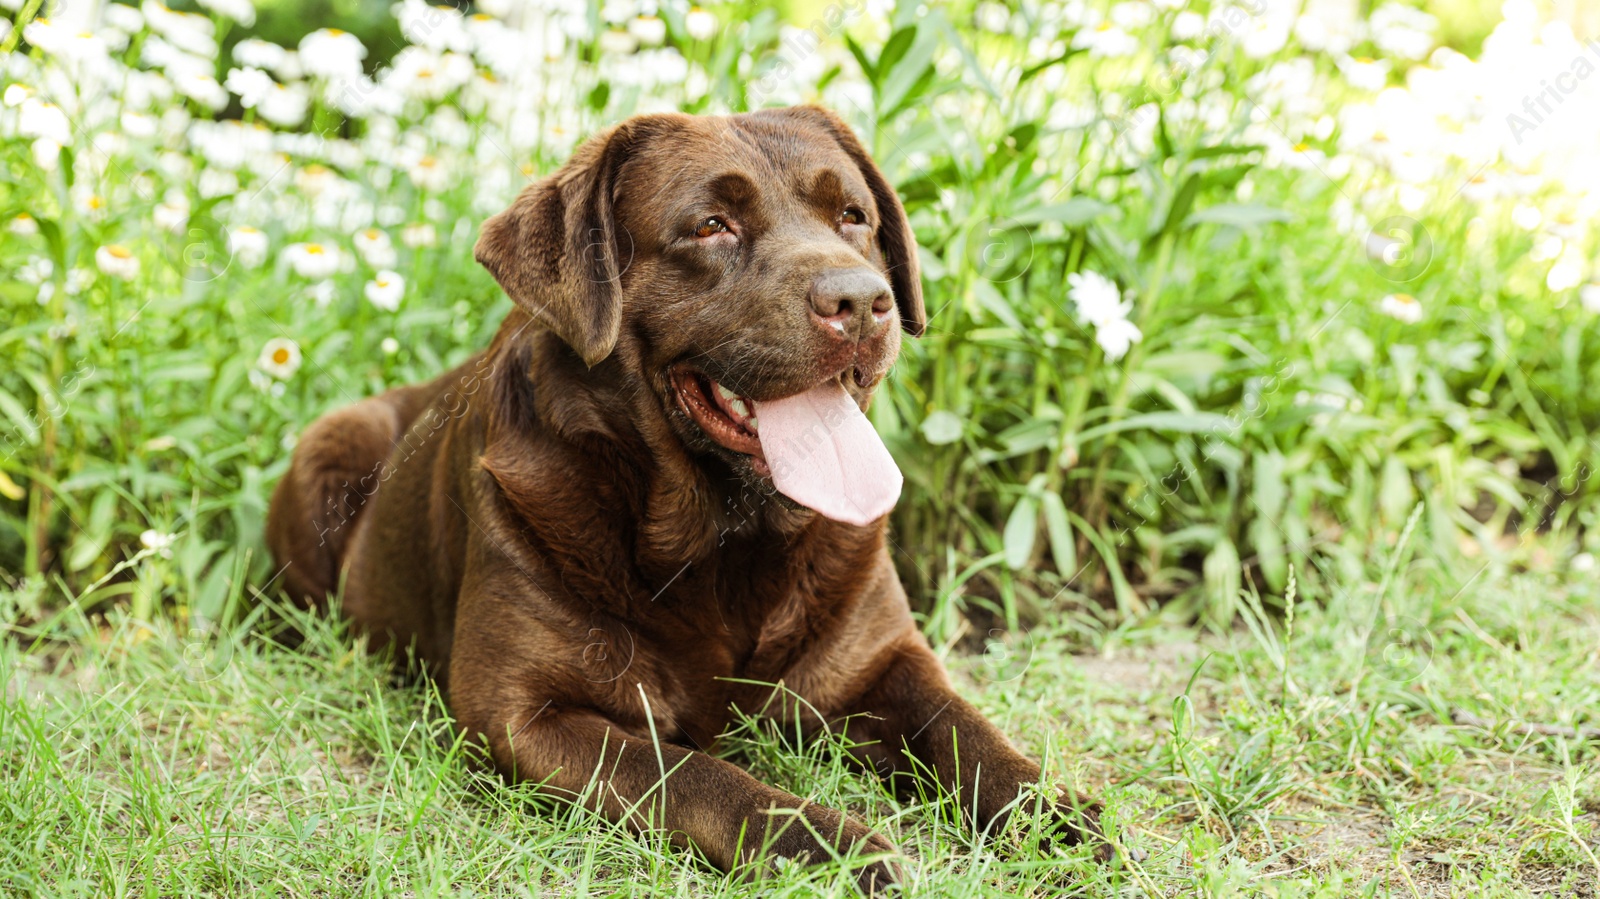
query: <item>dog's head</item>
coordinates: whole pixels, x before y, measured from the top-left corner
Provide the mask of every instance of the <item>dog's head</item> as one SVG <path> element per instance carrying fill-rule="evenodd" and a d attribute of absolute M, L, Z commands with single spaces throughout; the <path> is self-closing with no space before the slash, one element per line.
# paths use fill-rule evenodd
<path fill-rule="evenodd" d="M 897 356 L 903 330 L 920 335 L 926 323 L 915 244 L 901 202 L 848 126 L 825 109 L 800 107 L 728 117 L 657 115 L 635 118 L 593 138 L 559 172 L 527 188 L 509 209 L 486 222 L 474 252 L 518 306 L 554 332 L 587 366 L 616 365 L 650 387 L 676 434 L 692 452 L 716 455 L 749 482 L 764 482 L 771 473 L 761 449 L 753 404 L 795 396 L 835 380 L 862 409 Z"/>

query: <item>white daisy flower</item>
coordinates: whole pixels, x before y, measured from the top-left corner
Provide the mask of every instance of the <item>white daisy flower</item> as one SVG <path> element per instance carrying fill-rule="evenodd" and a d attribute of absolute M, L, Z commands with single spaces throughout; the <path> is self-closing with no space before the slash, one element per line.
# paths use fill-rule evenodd
<path fill-rule="evenodd" d="M 306 295 L 319 308 L 327 308 L 337 296 L 337 288 L 332 281 L 326 280 L 316 283 L 306 290 Z"/>
<path fill-rule="evenodd" d="M 229 230 L 228 239 L 228 249 L 233 258 L 246 268 L 252 269 L 262 265 L 268 253 L 269 241 L 265 233 L 251 226 L 237 226 Z"/>
<path fill-rule="evenodd" d="M 60 55 L 71 36 L 71 30 L 64 26 L 56 24 L 46 17 L 37 17 L 24 26 L 22 32 L 24 38 L 31 45 L 48 54 Z"/>
<path fill-rule="evenodd" d="M 433 155 L 424 155 L 408 168 L 408 175 L 418 188 L 428 193 L 437 193 L 448 188 L 451 180 L 449 171 Z"/>
<path fill-rule="evenodd" d="M 91 189 L 81 188 L 73 191 L 73 197 L 74 207 L 84 216 L 96 221 L 103 219 L 106 213 L 106 201 L 102 196 L 93 192 Z"/>
<path fill-rule="evenodd" d="M 1139 49 L 1139 41 L 1108 19 L 1078 31 L 1073 40 L 1073 48 L 1088 49 L 1091 56 L 1108 58 L 1132 55 Z"/>
<path fill-rule="evenodd" d="M 295 243 L 285 249 L 284 255 L 292 269 L 302 277 L 314 280 L 323 280 L 337 273 L 341 266 L 340 254 L 338 248 L 314 242 Z"/>
<path fill-rule="evenodd" d="M 306 194 L 312 197 L 317 197 L 337 185 L 340 179 L 337 173 L 327 167 L 317 163 L 310 163 L 295 173 L 295 180 L 297 187 Z"/>
<path fill-rule="evenodd" d="M 1069 297 L 1076 305 L 1079 317 L 1089 323 L 1097 326 L 1110 321 L 1126 318 L 1130 305 L 1122 303 L 1120 291 L 1114 282 L 1098 273 L 1087 271 L 1068 274 Z"/>
<path fill-rule="evenodd" d="M 1069 296 L 1075 304 L 1079 317 L 1095 327 L 1095 338 L 1109 360 L 1115 361 L 1123 357 L 1131 346 L 1142 340 L 1142 331 L 1127 319 L 1132 303 L 1122 301 L 1120 289 L 1109 279 L 1093 271 L 1068 274 Z"/>
<path fill-rule="evenodd" d="M 263 119 L 281 127 L 296 127 L 305 119 L 309 105 L 309 98 L 305 91 L 298 86 L 275 85 L 261 97 L 257 110 Z"/>
<path fill-rule="evenodd" d="M 382 86 L 409 97 L 427 100 L 440 100 L 467 84 L 477 72 L 470 58 L 455 52 L 435 53 L 421 47 L 405 48 L 396 56 L 379 80 Z"/>
<path fill-rule="evenodd" d="M 448 50 L 471 52 L 473 41 L 465 27 L 464 16 L 452 6 L 430 4 L 421 0 L 405 0 L 394 8 L 402 35 L 410 42 L 435 51 Z"/>
<path fill-rule="evenodd" d="M 1407 324 L 1414 324 L 1420 321 L 1424 315 L 1421 305 L 1413 296 L 1403 293 L 1386 295 L 1380 302 L 1380 312 Z"/>
<path fill-rule="evenodd" d="M 152 529 L 147 529 L 140 534 L 140 544 L 146 548 L 154 551 L 163 558 L 172 558 L 171 546 L 177 539 L 176 535 L 162 532 Z"/>
<path fill-rule="evenodd" d="M 201 7 L 234 20 L 243 26 L 248 27 L 255 23 L 256 13 L 254 6 L 249 0 L 195 0 Z"/>
<path fill-rule="evenodd" d="M 17 276 L 18 280 L 36 286 L 42 284 L 51 278 L 55 269 L 51 259 L 40 256 L 33 256 L 18 269 Z"/>
<path fill-rule="evenodd" d="M 382 310 L 392 312 L 397 311 L 404 293 L 405 282 L 402 276 L 392 270 L 382 270 L 377 273 L 376 277 L 365 284 L 364 295 L 373 305 Z"/>
<path fill-rule="evenodd" d="M 17 133 L 25 137 L 43 139 L 61 146 L 72 142 L 72 126 L 67 116 L 57 105 L 28 96 L 20 100 L 20 108 L 17 120 Z M 11 92 L 8 88 L 7 99 L 11 98 Z"/>
<path fill-rule="evenodd" d="M 352 79 L 362 75 L 362 62 L 368 52 L 357 36 L 339 29 L 325 28 L 314 31 L 302 38 L 299 44 L 299 58 L 301 66 L 308 75 L 328 79 Z"/>
<path fill-rule="evenodd" d="M 296 342 L 287 338 L 280 337 L 270 339 L 264 346 L 257 361 L 258 368 L 272 377 L 282 380 L 286 380 L 294 375 L 302 363 L 302 353 Z"/>
<path fill-rule="evenodd" d="M 1572 289 L 1583 283 L 1584 273 L 1584 267 L 1580 262 L 1569 255 L 1556 263 L 1548 272 L 1546 282 L 1549 289 L 1554 292 L 1560 292 Z"/>
<path fill-rule="evenodd" d="M 356 251 L 367 265 L 375 269 L 382 269 L 392 267 L 396 260 L 396 252 L 388 234 L 380 229 L 368 228 L 356 233 L 352 241 Z"/>
<path fill-rule="evenodd" d="M 133 139 L 148 139 L 156 136 L 159 130 L 159 122 L 154 116 L 130 110 L 126 110 L 120 115 L 119 120 L 123 133 Z"/>
<path fill-rule="evenodd" d="M 39 138 L 30 146 L 35 164 L 42 171 L 53 172 L 58 168 L 62 145 L 46 138 Z"/>
<path fill-rule="evenodd" d="M 154 0 L 145 0 L 140 8 L 146 22 L 150 28 L 174 46 L 189 54 L 209 60 L 215 59 L 218 49 L 215 40 L 215 26 L 209 18 L 198 14 L 177 12 Z"/>
<path fill-rule="evenodd" d="M 1095 339 L 1109 360 L 1115 362 L 1123 357 L 1132 345 L 1140 342 L 1143 336 L 1141 330 L 1125 318 L 1112 320 L 1096 326 Z"/>
<path fill-rule="evenodd" d="M 1385 87 L 1391 65 L 1388 60 L 1377 60 L 1366 57 L 1343 57 L 1338 62 L 1338 67 L 1352 86 L 1363 90 L 1378 92 Z"/>
<path fill-rule="evenodd" d="M 401 242 L 410 248 L 432 247 L 437 245 L 437 232 L 431 224 L 424 222 L 407 225 L 401 230 Z"/>
<path fill-rule="evenodd" d="M 1325 154 L 1304 141 L 1290 145 L 1285 141 L 1275 140 L 1270 142 L 1268 154 L 1276 165 L 1298 170 L 1321 170 L 1328 160 Z"/>
<path fill-rule="evenodd" d="M 284 62 L 288 50 L 276 44 L 256 38 L 246 38 L 234 46 L 232 52 L 233 60 L 241 66 L 275 70 Z"/>
<path fill-rule="evenodd" d="M 1434 34 L 1439 20 L 1425 12 L 1399 3 L 1389 2 L 1375 10 L 1370 16 L 1368 22 L 1374 43 L 1386 53 L 1417 61 L 1428 55 L 1434 44 Z"/>
<path fill-rule="evenodd" d="M 40 233 L 37 221 L 30 215 L 26 213 L 18 213 L 11 221 L 8 226 L 9 232 L 22 236 L 33 236 Z"/>
<path fill-rule="evenodd" d="M 633 35 L 626 31 L 618 29 L 609 29 L 602 32 L 598 38 L 597 45 L 602 52 L 608 55 L 623 55 L 631 53 L 637 48 L 637 40 Z"/>
<path fill-rule="evenodd" d="M 201 171 L 196 182 L 197 192 L 202 199 L 211 199 L 236 194 L 239 188 L 238 177 L 232 172 L 207 168 Z"/>
<path fill-rule="evenodd" d="M 102 8 L 101 15 L 103 23 L 128 35 L 135 34 L 143 29 L 145 23 L 143 15 L 135 8 L 126 4 L 108 3 Z"/>
<path fill-rule="evenodd" d="M 140 262 L 127 247 L 119 244 L 110 244 L 101 247 L 96 251 L 95 258 L 97 267 L 106 275 L 122 280 L 131 280 L 139 275 Z"/>
<path fill-rule="evenodd" d="M 271 71 L 281 82 L 290 82 L 297 81 L 305 77 L 306 71 L 301 61 L 300 54 L 297 50 L 287 50 L 279 63 L 271 67 Z"/>
<path fill-rule="evenodd" d="M 1198 37 L 1205 32 L 1206 21 L 1204 16 L 1192 11 L 1185 10 L 1174 17 L 1171 27 L 1171 36 L 1177 41 L 1188 41 Z"/>
<path fill-rule="evenodd" d="M 1519 204 L 1513 209 L 1511 219 L 1516 226 L 1525 230 L 1532 231 L 1538 228 L 1543 222 L 1543 216 L 1538 207 L 1531 204 Z"/>
<path fill-rule="evenodd" d="M 1580 288 L 1579 295 L 1582 307 L 1591 313 L 1600 314 L 1600 282 L 1590 282 Z"/>
<path fill-rule="evenodd" d="M 92 271 L 82 268 L 74 268 L 68 271 L 65 287 L 67 293 L 74 296 L 79 295 L 85 291 L 94 281 L 94 276 Z"/>
<path fill-rule="evenodd" d="M 197 71 L 179 74 L 173 80 L 174 88 L 184 96 L 213 110 L 225 109 L 229 101 L 228 92 L 212 75 Z"/>
<path fill-rule="evenodd" d="M 660 17 L 652 15 L 639 15 L 628 22 L 628 30 L 643 46 L 652 47 L 661 45 L 665 40 L 667 32 L 666 23 Z"/>
<path fill-rule="evenodd" d="M 691 6 L 684 18 L 684 26 L 687 33 L 693 40 L 707 40 L 715 34 L 718 27 L 718 21 L 715 15 L 700 6 Z"/>
<path fill-rule="evenodd" d="M 1109 12 L 1109 17 L 1117 26 L 1130 31 L 1137 31 L 1146 27 L 1151 23 L 1154 17 L 1154 10 L 1149 4 L 1142 2 L 1121 2 L 1112 6 Z"/>
<path fill-rule="evenodd" d="M 240 68 L 230 68 L 223 85 L 231 92 L 239 97 L 241 105 L 247 109 L 254 109 L 277 85 L 270 75 L 261 69 L 251 66 Z"/>
<path fill-rule="evenodd" d="M 152 214 L 152 221 L 159 228 L 174 233 L 178 233 L 187 225 L 190 214 L 190 208 L 186 198 L 179 194 L 169 196 L 166 200 L 154 207 Z"/>

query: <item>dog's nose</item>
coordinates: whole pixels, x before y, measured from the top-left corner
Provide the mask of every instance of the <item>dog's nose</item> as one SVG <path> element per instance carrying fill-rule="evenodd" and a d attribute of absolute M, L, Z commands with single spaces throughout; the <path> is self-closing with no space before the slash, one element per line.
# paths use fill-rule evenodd
<path fill-rule="evenodd" d="M 854 337 L 864 337 L 886 321 L 894 303 L 890 285 L 880 274 L 868 267 L 826 270 L 813 281 L 808 298 L 813 316 L 832 330 Z"/>

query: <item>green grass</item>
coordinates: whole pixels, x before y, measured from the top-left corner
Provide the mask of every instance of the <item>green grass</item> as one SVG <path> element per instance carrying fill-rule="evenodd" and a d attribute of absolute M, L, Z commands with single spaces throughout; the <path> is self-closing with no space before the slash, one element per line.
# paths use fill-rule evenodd
<path fill-rule="evenodd" d="M 911 858 L 913 895 L 950 897 L 1083 895 L 1458 896 L 1593 895 L 1600 878 L 1600 761 L 1593 742 L 1521 731 L 1525 722 L 1593 727 L 1599 700 L 1600 592 L 1593 583 L 1526 567 L 1534 552 L 1459 570 L 1396 555 L 1343 582 L 1327 607 L 1295 605 L 1290 628 L 1244 602 L 1243 625 L 1219 634 L 1152 620 L 1109 627 L 1088 609 L 975 654 L 957 646 L 947 657 L 965 691 L 1056 778 L 1103 795 L 1125 841 L 1148 852 L 1146 860 L 1101 867 L 1080 851 L 1040 854 L 1015 830 L 986 846 L 958 826 L 948 801 L 897 802 L 821 745 L 794 747 L 754 721 L 732 729 L 721 747 L 763 777 L 814 800 L 849 808 L 891 836 Z M 686 896 L 850 895 L 849 880 L 832 864 L 756 884 L 725 877 L 654 836 L 638 840 L 583 812 L 542 804 L 528 787 L 510 788 L 469 765 L 435 689 L 398 679 L 335 619 L 262 611 L 221 636 L 177 633 L 166 616 L 141 622 L 120 609 L 90 619 L 69 609 L 0 643 L 0 894 L 39 896 L 287 895 Z M 1494 723 L 1490 729 L 1451 723 L 1458 710 Z M 270 638 L 288 626 L 304 634 L 297 647 Z"/>

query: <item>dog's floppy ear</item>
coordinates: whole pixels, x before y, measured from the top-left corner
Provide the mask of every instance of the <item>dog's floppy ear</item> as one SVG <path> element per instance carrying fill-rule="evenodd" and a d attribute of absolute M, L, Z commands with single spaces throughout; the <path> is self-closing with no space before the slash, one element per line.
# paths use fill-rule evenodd
<path fill-rule="evenodd" d="M 878 247 L 883 254 L 904 330 L 919 337 L 926 329 L 926 314 L 921 283 L 916 241 L 900 199 L 848 125 L 834 113 L 821 107 L 808 105 L 768 111 L 775 114 L 796 116 L 819 125 L 829 132 L 856 164 L 867 183 L 881 219 L 877 232 Z"/>
<path fill-rule="evenodd" d="M 475 259 L 488 269 L 515 303 L 558 335 L 591 367 L 610 355 L 620 335 L 622 311 L 621 278 L 632 258 L 632 239 L 614 225 L 612 194 L 617 171 L 631 141 L 627 126 L 618 126 L 589 139 L 559 171 L 525 188 L 509 209 L 485 221 L 474 249 Z"/>

